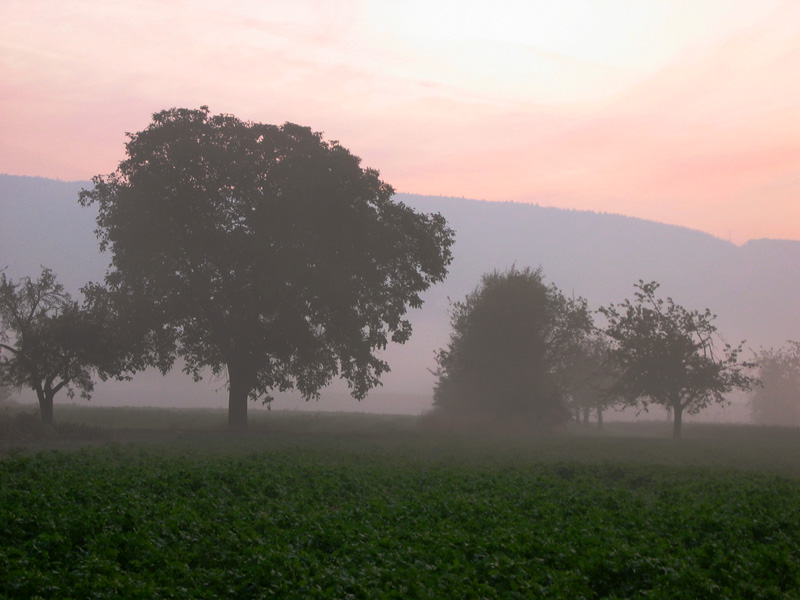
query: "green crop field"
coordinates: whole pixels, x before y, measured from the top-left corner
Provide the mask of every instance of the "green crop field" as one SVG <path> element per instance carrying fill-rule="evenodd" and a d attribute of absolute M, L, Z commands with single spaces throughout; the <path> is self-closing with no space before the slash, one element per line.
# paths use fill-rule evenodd
<path fill-rule="evenodd" d="M 640 426 L 612 424 L 604 434 L 575 430 L 549 436 L 466 436 L 425 430 L 416 418 L 288 413 L 254 414 L 251 432 L 236 435 L 220 429 L 225 416 L 211 411 L 160 411 L 66 408 L 57 415 L 63 424 L 45 432 L 23 417 L 7 417 L 0 434 L 0 598 L 800 598 L 800 431 L 737 426 L 687 426 L 685 440 L 671 441 L 666 424 L 651 425 L 655 438 Z"/>

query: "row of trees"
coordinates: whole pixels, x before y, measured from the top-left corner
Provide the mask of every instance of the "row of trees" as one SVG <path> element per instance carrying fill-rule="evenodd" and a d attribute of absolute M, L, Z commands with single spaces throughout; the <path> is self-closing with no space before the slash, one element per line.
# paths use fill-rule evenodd
<path fill-rule="evenodd" d="M 683 412 L 695 414 L 713 403 L 723 403 L 730 390 L 754 388 L 752 403 L 754 421 L 765 424 L 800 425 L 800 342 L 789 342 L 788 348 L 763 350 L 750 362 L 740 362 L 741 346 L 733 348 L 725 343 L 719 356 L 714 348 L 719 339 L 711 312 L 688 311 L 671 300 L 657 297 L 658 284 L 638 282 L 634 299 L 598 310 L 606 319 L 605 329 L 596 329 L 585 299 L 566 297 L 555 285 L 545 286 L 541 270 L 512 270 L 487 274 L 478 288 L 452 307 L 453 332 L 448 347 L 437 352 L 436 408 L 451 413 L 484 413 L 500 419 L 523 419 L 533 426 L 545 429 L 575 416 L 586 418 L 593 411 L 602 425 L 603 411 L 614 405 L 636 405 L 645 409 L 653 403 L 669 408 L 674 420 L 674 437 L 680 437 Z M 94 388 L 94 376 L 126 378 L 144 365 L 157 364 L 162 354 L 154 349 L 152 333 L 130 307 L 112 307 L 105 289 L 88 285 L 83 306 L 72 300 L 48 268 L 35 280 L 24 278 L 15 282 L 0 272 L 0 384 L 32 388 L 37 394 L 42 420 L 52 422 L 54 396 L 60 391 L 88 398 Z M 756 366 L 760 381 L 748 374 Z"/>
<path fill-rule="evenodd" d="M 695 414 L 712 404 L 726 402 L 726 395 L 735 390 L 749 390 L 756 386 L 755 406 L 764 411 L 775 409 L 775 395 L 790 399 L 800 408 L 800 345 L 792 343 L 790 351 L 764 352 L 754 361 L 742 360 L 743 343 L 735 347 L 724 342 L 714 324 L 715 316 L 708 309 L 701 311 L 688 310 L 668 298 L 658 297 L 658 283 L 639 281 L 633 299 L 598 309 L 605 326 L 597 328 L 583 298 L 567 298 L 555 285 L 545 285 L 541 270 L 512 268 L 504 273 L 496 272 L 485 275 L 480 285 L 463 301 L 453 304 L 451 319 L 453 331 L 448 347 L 438 352 L 434 403 L 437 408 L 448 413 L 484 413 L 500 419 L 524 419 L 537 427 L 551 427 L 570 418 L 570 413 L 596 411 L 602 423 L 602 411 L 612 405 L 632 405 L 646 410 L 652 403 L 666 407 L 673 416 L 673 437 L 680 438 L 684 413 Z M 752 369 L 759 366 L 765 382 L 763 387 Z"/>
<path fill-rule="evenodd" d="M 337 375 L 348 381 L 355 398 L 363 398 L 390 367 L 376 353 L 390 342 L 404 343 L 411 334 L 407 308 L 421 306 L 421 293 L 446 276 L 454 234 L 440 214 L 420 214 L 392 198 L 394 190 L 341 145 L 308 128 L 288 123 L 282 126 L 245 122 L 230 115 L 210 115 L 207 106 L 197 110 L 173 109 L 156 113 L 147 129 L 127 136 L 126 157 L 112 175 L 94 177 L 94 188 L 80 192 L 81 205 L 97 205 L 100 249 L 111 253 L 111 264 L 103 285 L 89 284 L 82 290 L 87 300 L 79 308 L 45 268 L 39 280 L 2 278 L 0 376 L 11 385 L 32 387 L 38 393 L 42 419 L 52 421 L 52 397 L 61 389 L 91 393 L 92 375 L 126 377 L 149 365 L 167 372 L 180 357 L 187 372 L 198 378 L 205 369 L 226 378 L 229 392 L 229 426 L 238 429 L 246 427 L 248 398 L 267 398 L 273 390 L 297 389 L 306 398 L 313 398 Z"/>
<path fill-rule="evenodd" d="M 104 284 L 86 284 L 82 304 L 71 299 L 48 268 L 37 278 L 14 281 L 0 273 L 0 384 L 31 387 L 38 395 L 42 420 L 52 421 L 54 396 L 60 391 L 89 397 L 96 378 L 126 378 L 151 365 L 166 373 L 180 357 L 186 371 L 198 379 L 206 369 L 228 380 L 230 426 L 246 427 L 248 399 L 269 399 L 272 391 L 294 389 L 311 399 L 337 375 L 347 380 L 355 398 L 363 398 L 390 367 L 376 353 L 390 342 L 404 343 L 412 333 L 406 309 L 422 305 L 421 294 L 447 274 L 454 234 L 440 214 L 420 214 L 391 198 L 395 191 L 342 146 L 305 127 L 244 122 L 231 115 L 211 115 L 204 106 L 200 110 L 173 109 L 156 113 L 146 130 L 128 135 L 125 158 L 113 174 L 93 178 L 94 188 L 80 192 L 80 204 L 97 206 L 99 247 L 112 256 Z M 742 347 L 715 349 L 717 331 L 710 312 L 689 311 L 656 295 L 658 284 L 639 282 L 634 300 L 600 309 L 607 326 L 596 330 L 585 299 L 566 297 L 557 287 L 544 285 L 541 271 L 511 269 L 486 275 L 478 289 L 453 307 L 451 344 L 437 354 L 436 406 L 447 411 L 490 411 L 503 418 L 522 417 L 540 428 L 565 420 L 571 407 L 599 412 L 612 403 L 662 404 L 672 409 L 678 437 L 684 411 L 695 413 L 735 389 L 748 389 L 754 381 L 740 357 Z M 762 355 L 763 364 L 784 366 L 799 356 L 795 346 L 793 353 Z"/>

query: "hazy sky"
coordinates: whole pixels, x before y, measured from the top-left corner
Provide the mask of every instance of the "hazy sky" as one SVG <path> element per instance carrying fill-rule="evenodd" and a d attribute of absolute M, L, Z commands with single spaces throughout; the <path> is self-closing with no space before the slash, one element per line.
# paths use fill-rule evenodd
<path fill-rule="evenodd" d="M 800 239 L 800 2 L 760 0 L 615 1 L 457 0 L 271 1 L 267 0 L 0 0 L 0 172 L 74 180 L 112 171 L 123 157 L 124 132 L 144 129 L 153 112 L 174 106 L 200 107 L 266 123 L 298 122 L 339 140 L 402 192 L 531 202 L 547 205 L 619 213 L 697 228 L 737 242 L 762 237 Z"/>

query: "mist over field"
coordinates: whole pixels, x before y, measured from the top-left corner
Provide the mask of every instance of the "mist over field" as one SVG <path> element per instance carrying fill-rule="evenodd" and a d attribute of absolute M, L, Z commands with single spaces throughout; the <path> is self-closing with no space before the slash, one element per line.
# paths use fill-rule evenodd
<path fill-rule="evenodd" d="M 447 343 L 450 330 L 448 309 L 450 300 L 459 300 L 475 288 L 484 272 L 511 267 L 542 267 L 547 283 L 554 283 L 568 295 L 585 296 L 592 308 L 631 297 L 636 280 L 659 281 L 663 293 L 690 309 L 710 308 L 718 317 L 719 331 L 733 345 L 746 338 L 748 348 L 775 347 L 800 336 L 800 241 L 752 240 L 741 246 L 698 231 L 623 216 L 543 207 L 535 205 L 399 194 L 396 198 L 421 212 L 440 212 L 456 232 L 453 261 L 447 279 L 424 294 L 424 307 L 409 312 L 415 333 L 406 345 L 391 345 L 384 354 L 393 371 L 383 377 L 384 385 L 360 403 L 348 396 L 346 386 L 338 382 L 325 391 L 320 403 L 307 403 L 298 396 L 280 396 L 272 405 L 275 409 L 332 410 L 418 414 L 431 408 L 435 351 Z M 94 235 L 95 209 L 79 207 L 76 194 L 90 182 L 66 182 L 37 178 L 0 175 L 0 262 L 9 277 L 35 276 L 42 265 L 50 267 L 74 297 L 85 282 L 102 280 L 110 255 L 101 255 Z M 103 406 L 152 406 L 221 407 L 226 406 L 225 381 L 207 378 L 196 384 L 177 368 L 165 378 L 153 370 L 139 374 L 129 383 L 99 383 L 91 402 Z M 715 408 L 700 414 L 700 419 L 745 420 L 749 416 L 740 396 L 731 408 Z M 34 401 L 32 392 L 22 391 L 21 400 Z"/>
<path fill-rule="evenodd" d="M 168 3 L 29 0 L 0 2 L 0 483 L 0 600 L 84 598 L 259 599 L 586 598 L 767 599 L 800 597 L 800 0 L 665 2 L 378 0 Z M 294 386 L 263 403 L 249 399 Z"/>

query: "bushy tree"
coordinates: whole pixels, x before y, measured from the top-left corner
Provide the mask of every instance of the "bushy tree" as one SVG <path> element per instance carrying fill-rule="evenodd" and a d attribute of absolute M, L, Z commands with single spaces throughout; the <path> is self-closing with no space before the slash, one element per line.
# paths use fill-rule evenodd
<path fill-rule="evenodd" d="M 762 386 L 755 387 L 750 402 L 754 421 L 760 424 L 796 426 L 800 425 L 800 342 L 789 341 L 788 346 L 775 350 L 762 350 L 755 359 Z"/>
<path fill-rule="evenodd" d="M 184 359 L 187 371 L 199 378 L 202 368 L 227 377 L 229 392 L 229 425 L 234 428 L 246 427 L 248 398 L 268 398 L 272 390 L 298 389 L 305 398 L 316 398 L 320 389 L 338 375 L 346 379 L 355 398 L 363 398 L 389 367 L 376 353 L 391 341 L 404 343 L 411 335 L 406 309 L 422 305 L 420 294 L 446 274 L 453 234 L 440 214 L 423 215 L 392 199 L 395 190 L 336 141 L 325 141 L 319 132 L 290 123 L 279 126 L 242 121 L 231 115 L 210 115 L 207 106 L 198 110 L 172 109 L 156 113 L 147 129 L 128 136 L 126 156 L 113 175 L 94 177 L 94 189 L 81 192 L 81 203 L 98 205 L 98 232 L 101 248 L 112 251 L 112 267 L 105 281 L 110 294 L 137 309 L 136 322 L 147 322 L 152 345 L 148 359 L 166 371 L 178 355 Z"/>
<path fill-rule="evenodd" d="M 64 388 L 71 399 L 78 391 L 83 398 L 89 398 L 94 386 L 93 377 L 104 357 L 95 322 L 64 290 L 50 269 L 44 268 L 36 281 L 28 277 L 15 281 L 7 277 L 5 273 L 0 274 L 0 381 L 9 386 L 30 388 L 36 392 L 42 421 L 52 423 L 54 396 Z"/>
<path fill-rule="evenodd" d="M 743 343 L 734 348 L 722 340 L 714 323 L 715 317 L 708 308 L 703 311 L 688 310 L 668 298 L 664 300 L 656 295 L 659 284 L 655 282 L 646 283 L 640 280 L 633 299 L 617 305 L 612 304 L 599 310 L 607 320 L 605 332 L 612 342 L 610 355 L 619 376 L 613 392 L 631 404 L 638 404 L 646 408 L 652 402 L 669 408 L 673 415 L 673 438 L 681 438 L 683 413 L 696 414 L 711 404 L 726 402 L 725 395 L 734 390 L 749 390 L 754 380 L 747 373 L 752 364 L 739 360 Z M 716 343 L 722 343 L 722 354 L 717 353 Z"/>
<path fill-rule="evenodd" d="M 557 287 L 544 284 L 541 270 L 512 268 L 504 272 L 497 271 L 484 275 L 480 285 L 462 301 L 453 304 L 451 314 L 452 333 L 448 347 L 438 352 L 434 406 L 446 412 L 487 414 L 502 419 L 521 418 L 538 427 L 549 427 L 569 418 L 565 403 L 565 391 L 560 373 L 577 344 L 591 329 L 591 319 L 585 300 L 567 298 Z"/>

